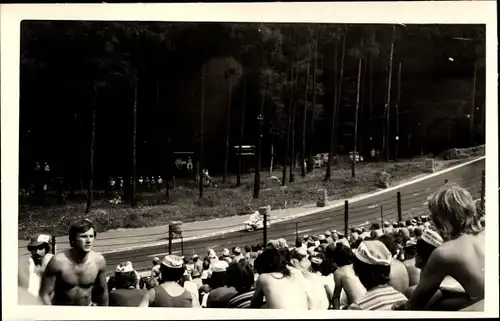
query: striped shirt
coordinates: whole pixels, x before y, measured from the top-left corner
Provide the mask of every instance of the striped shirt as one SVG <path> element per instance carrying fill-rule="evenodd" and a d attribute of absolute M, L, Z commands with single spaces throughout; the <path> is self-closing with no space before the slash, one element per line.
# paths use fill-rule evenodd
<path fill-rule="evenodd" d="M 402 304 L 406 303 L 407 299 L 404 295 L 388 285 L 382 285 L 368 291 L 366 295 L 354 303 L 349 306 L 348 310 L 391 310 L 395 304 Z"/>
<path fill-rule="evenodd" d="M 254 294 L 254 290 L 251 290 L 251 291 L 239 294 L 235 296 L 230 300 L 229 301 L 226 308 L 233 309 L 250 309 L 251 301 Z M 265 297 L 264 296 L 262 305 L 263 307 L 266 303 Z"/>

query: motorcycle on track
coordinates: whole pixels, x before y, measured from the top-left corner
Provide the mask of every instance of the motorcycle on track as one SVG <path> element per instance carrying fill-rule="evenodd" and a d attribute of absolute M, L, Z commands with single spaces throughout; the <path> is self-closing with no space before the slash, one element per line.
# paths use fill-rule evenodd
<path fill-rule="evenodd" d="M 264 228 L 264 220 L 262 215 L 257 211 L 255 211 L 252 215 L 251 213 L 249 220 L 248 220 L 244 223 L 245 225 L 245 230 L 249 232 L 251 232 L 255 230 L 259 230 Z M 267 220 L 267 228 L 271 228 L 271 223 Z"/>

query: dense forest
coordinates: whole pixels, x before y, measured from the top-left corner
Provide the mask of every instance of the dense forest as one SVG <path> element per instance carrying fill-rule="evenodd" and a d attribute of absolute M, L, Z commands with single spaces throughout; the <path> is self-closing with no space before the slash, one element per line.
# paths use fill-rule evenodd
<path fill-rule="evenodd" d="M 29 181 L 35 162 L 48 162 L 54 175 L 65 177 L 76 188 L 87 183 L 90 175 L 102 186 L 109 176 L 168 175 L 174 152 L 192 152 L 213 173 L 236 172 L 240 169 L 233 146 L 240 145 L 257 145 L 257 158 L 265 168 L 272 162 L 289 165 L 297 156 L 310 160 L 316 153 L 345 154 L 354 150 L 366 156 L 372 148 L 380 149 L 383 158 L 392 159 L 428 153 L 437 154 L 452 147 L 465 147 L 485 143 L 485 25 L 367 25 L 311 24 L 116 22 L 66 21 L 24 21 L 21 28 L 20 119 L 20 182 Z M 260 167 L 253 159 L 248 167 Z"/>

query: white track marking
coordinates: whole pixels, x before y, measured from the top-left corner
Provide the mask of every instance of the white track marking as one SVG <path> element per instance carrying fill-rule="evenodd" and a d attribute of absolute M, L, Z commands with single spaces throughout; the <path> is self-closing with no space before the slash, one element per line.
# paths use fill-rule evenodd
<path fill-rule="evenodd" d="M 376 208 L 380 206 L 380 204 L 373 204 L 375 205 L 371 205 L 366 208 L 371 209 Z"/>
<path fill-rule="evenodd" d="M 296 233 L 301 234 L 314 230 L 312 228 L 310 229 L 300 230 Z"/>

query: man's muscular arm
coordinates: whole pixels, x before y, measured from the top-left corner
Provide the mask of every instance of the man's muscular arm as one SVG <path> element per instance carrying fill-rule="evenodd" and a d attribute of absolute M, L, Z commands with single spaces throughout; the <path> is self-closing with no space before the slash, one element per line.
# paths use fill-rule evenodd
<path fill-rule="evenodd" d="M 107 287 L 106 274 L 106 263 L 104 258 L 100 253 L 97 259 L 98 267 L 99 268 L 95 284 L 96 291 L 94 292 L 96 297 L 92 298 L 95 303 L 100 306 L 108 306 L 109 300 L 109 295 Z"/>
<path fill-rule="evenodd" d="M 450 267 L 449 260 L 446 253 L 446 248 L 440 247 L 434 250 L 421 273 L 420 281 L 415 290 L 413 295 L 407 303 L 406 308 L 408 310 L 423 310 L 439 288 L 441 283 L 447 274 L 448 268 Z"/>
<path fill-rule="evenodd" d="M 59 258 L 55 255 L 49 262 L 45 270 L 42 278 L 41 285 L 39 292 L 40 299 L 41 299 L 44 305 L 52 305 L 52 301 L 50 297 L 54 290 L 57 277 L 60 275 L 61 269 Z"/>

